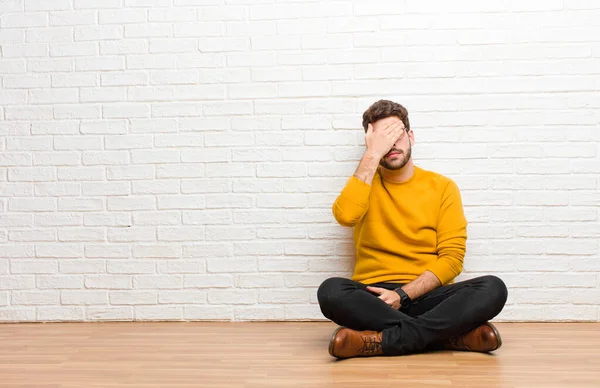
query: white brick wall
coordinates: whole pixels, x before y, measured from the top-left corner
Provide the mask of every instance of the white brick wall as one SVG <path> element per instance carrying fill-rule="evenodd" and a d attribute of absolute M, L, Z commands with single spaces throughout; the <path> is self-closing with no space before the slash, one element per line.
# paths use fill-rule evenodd
<path fill-rule="evenodd" d="M 507 2 L 455 1 L 259 1 L 149 0 L 13 0 L 0 2 L 0 321 L 159 320 L 250 320 L 321 319 L 315 292 L 322 279 L 335 275 L 347 276 L 352 267 L 351 231 L 335 224 L 329 207 L 356 165 L 365 144 L 360 115 L 375 100 L 388 97 L 408 107 L 417 142 L 413 152 L 417 165 L 451 176 L 460 186 L 470 226 L 464 279 L 490 273 L 503 277 L 510 289 L 509 302 L 500 320 L 600 320 L 600 40 L 600 4 L 570 0 Z"/>

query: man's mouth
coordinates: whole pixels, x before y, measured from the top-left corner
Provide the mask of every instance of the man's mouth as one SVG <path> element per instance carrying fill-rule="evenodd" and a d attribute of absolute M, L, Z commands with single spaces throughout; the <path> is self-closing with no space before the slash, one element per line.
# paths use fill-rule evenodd
<path fill-rule="evenodd" d="M 389 152 L 386 156 L 387 157 L 391 157 L 400 155 L 401 152 L 399 151 L 393 151 Z"/>

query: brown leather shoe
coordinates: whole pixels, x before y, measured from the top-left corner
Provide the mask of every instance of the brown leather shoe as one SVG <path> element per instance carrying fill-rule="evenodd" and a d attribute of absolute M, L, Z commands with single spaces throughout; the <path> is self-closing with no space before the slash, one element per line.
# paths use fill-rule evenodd
<path fill-rule="evenodd" d="M 344 327 L 340 327 L 334 331 L 329 346 L 329 352 L 331 356 L 338 358 L 365 357 L 383 355 L 382 344 L 382 332 L 370 331 L 356 331 Z"/>
<path fill-rule="evenodd" d="M 488 322 L 458 337 L 453 337 L 444 343 L 444 349 L 449 350 L 455 350 L 481 352 L 490 352 L 499 348 L 502 344 L 500 334 L 495 326 Z"/>

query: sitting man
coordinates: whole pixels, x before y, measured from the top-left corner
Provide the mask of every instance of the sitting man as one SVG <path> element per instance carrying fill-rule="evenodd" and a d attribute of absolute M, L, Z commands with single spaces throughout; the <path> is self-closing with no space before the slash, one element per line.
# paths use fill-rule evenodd
<path fill-rule="evenodd" d="M 333 204 L 333 214 L 340 225 L 354 227 L 356 262 L 352 279 L 332 278 L 325 280 L 318 289 L 318 299 L 323 315 L 341 326 L 333 333 L 328 352 L 335 358 L 387 355 L 403 355 L 426 350 L 442 349 L 490 352 L 501 346 L 501 338 L 496 328 L 487 321 L 498 315 L 506 303 L 507 289 L 503 281 L 494 276 L 485 276 L 455 283 L 454 278 L 461 273 L 466 249 L 466 222 L 458 187 L 450 178 L 414 166 L 411 156 L 411 147 L 414 143 L 414 134 L 410 129 L 407 110 L 400 104 L 381 99 L 363 113 L 363 126 L 366 132 L 366 149 L 355 172 Z"/>

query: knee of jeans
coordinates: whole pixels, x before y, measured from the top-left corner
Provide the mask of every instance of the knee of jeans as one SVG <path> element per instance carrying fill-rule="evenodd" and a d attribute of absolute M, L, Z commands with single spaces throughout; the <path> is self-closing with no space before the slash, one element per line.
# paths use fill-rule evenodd
<path fill-rule="evenodd" d="M 482 277 L 485 286 L 486 292 L 490 298 L 492 303 L 498 306 L 503 307 L 507 300 L 508 295 L 508 291 L 506 286 L 504 282 L 499 278 L 492 275 Z"/>
<path fill-rule="evenodd" d="M 336 277 L 332 277 L 334 278 L 329 278 L 322 282 L 318 289 L 317 293 L 317 297 L 319 304 L 322 308 L 327 308 L 335 305 L 340 295 L 340 290 L 343 283 L 347 279 Z"/>

